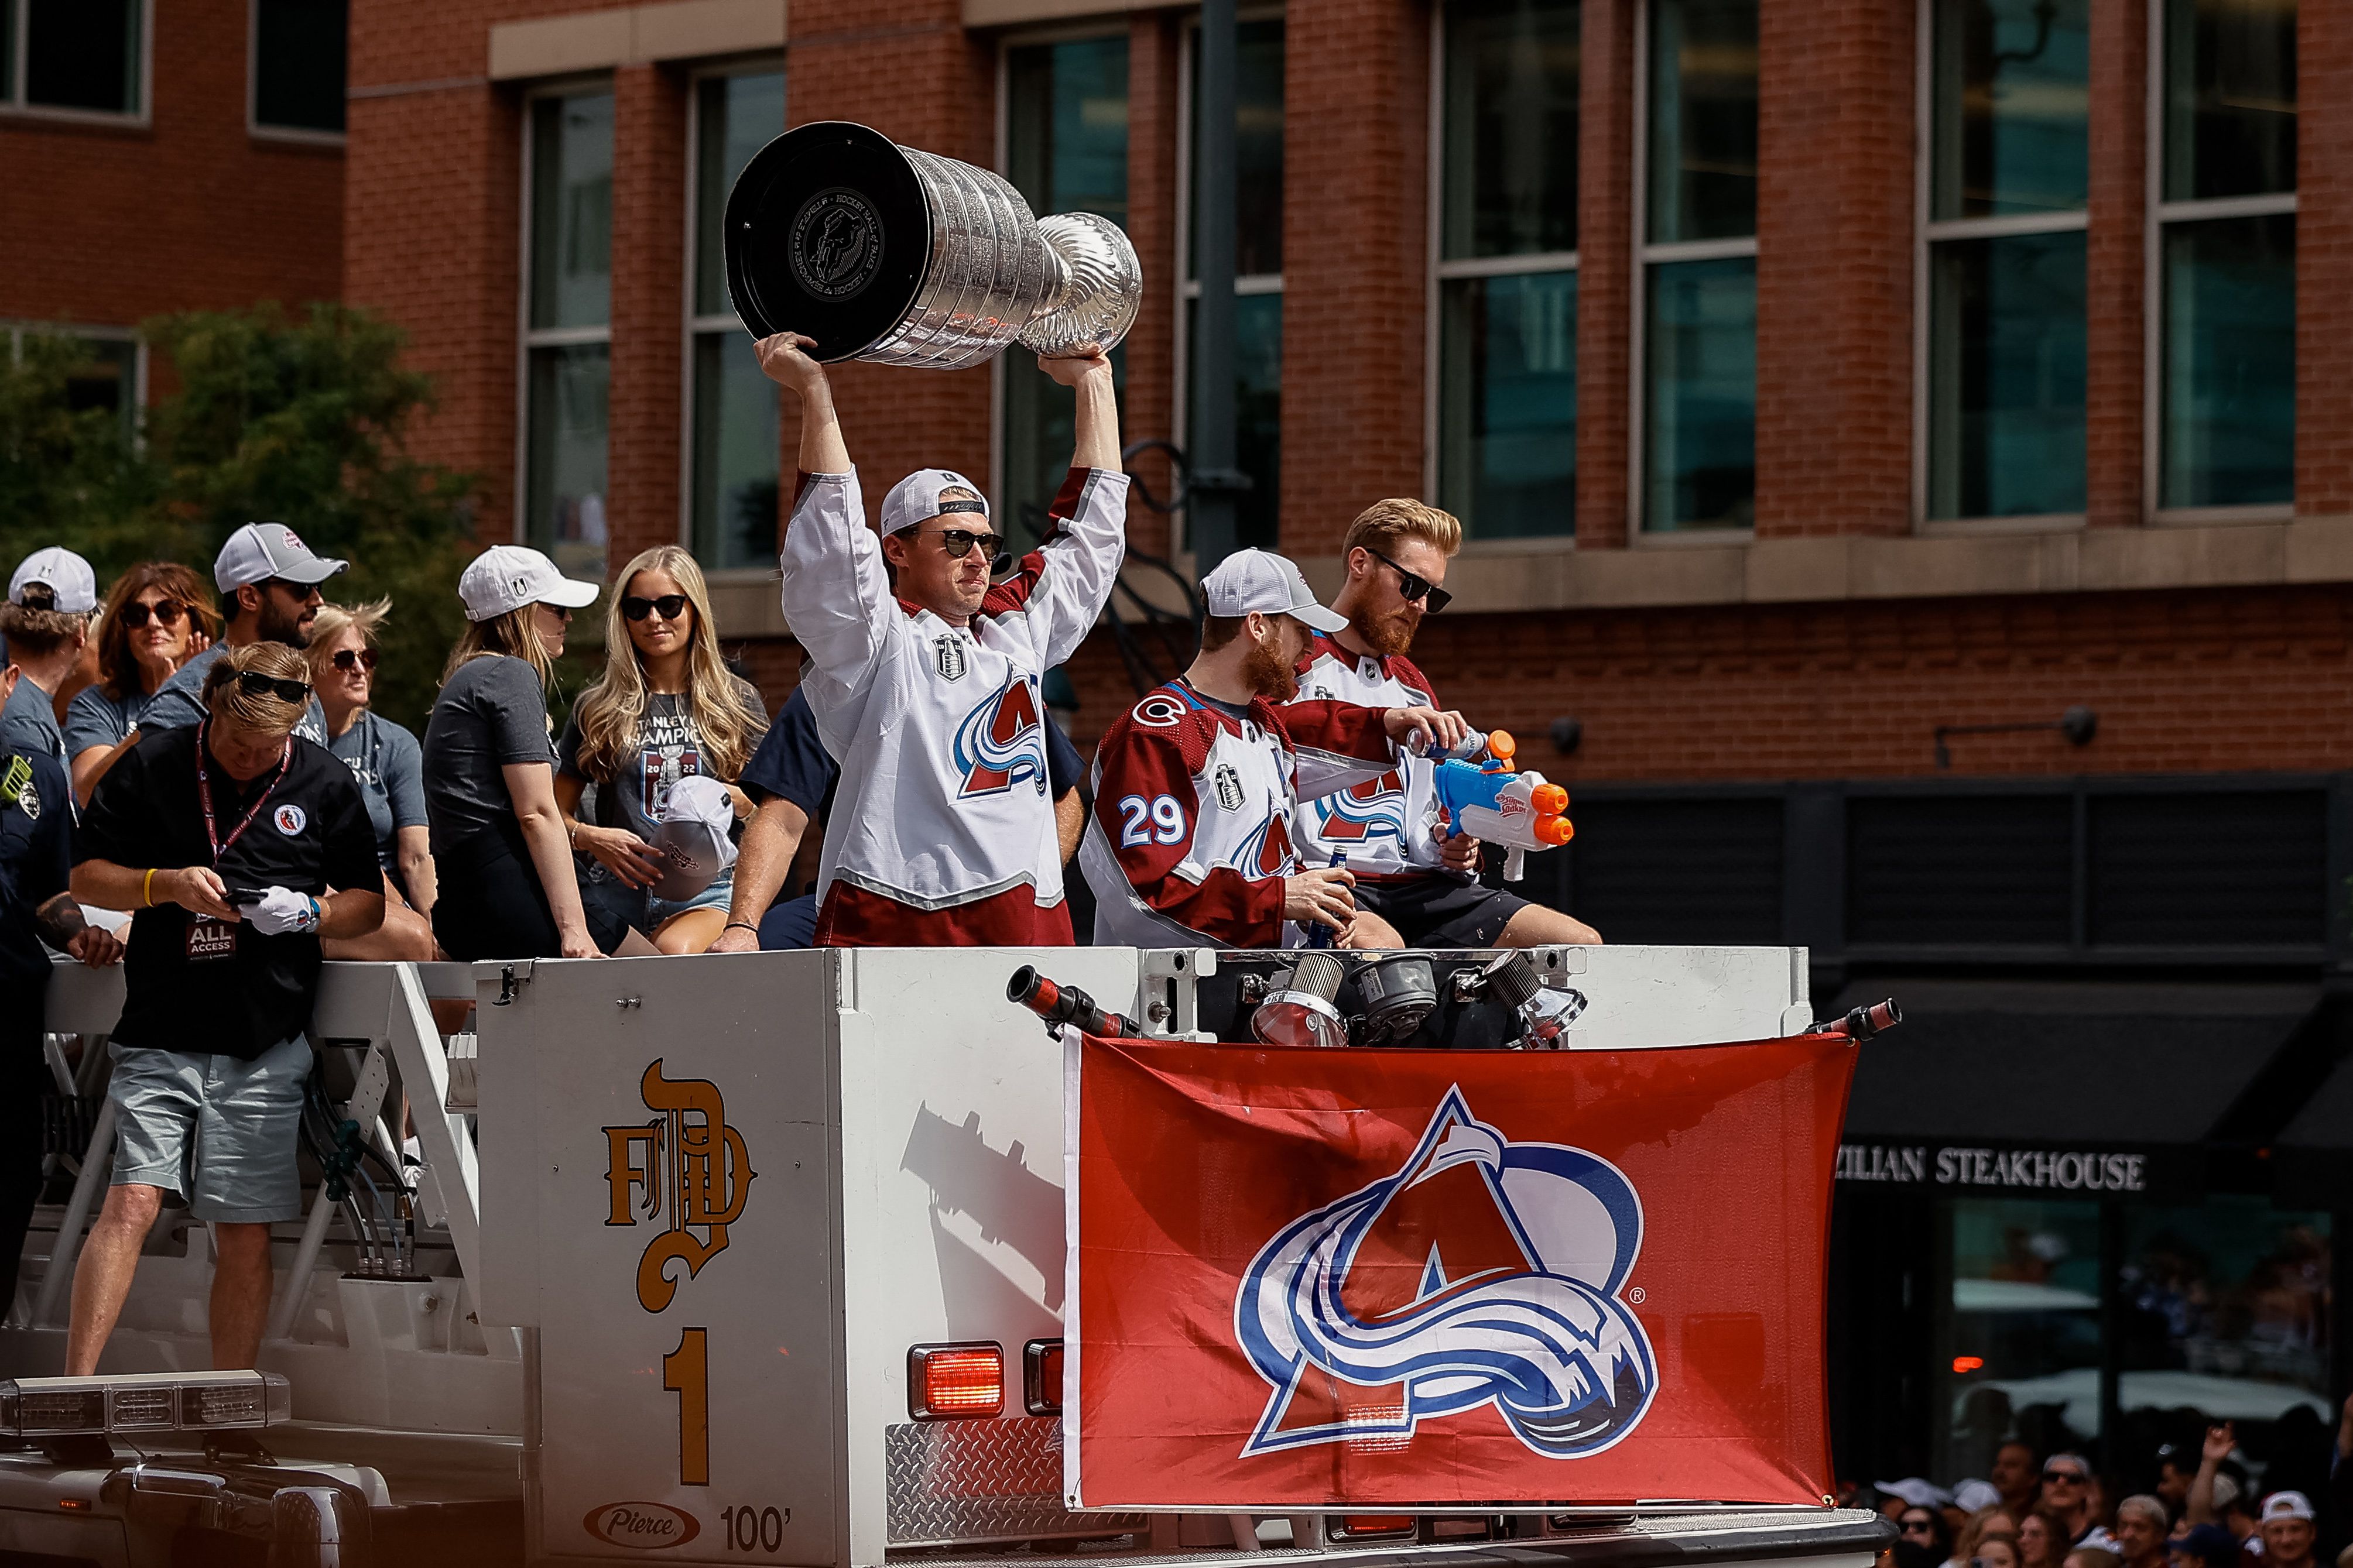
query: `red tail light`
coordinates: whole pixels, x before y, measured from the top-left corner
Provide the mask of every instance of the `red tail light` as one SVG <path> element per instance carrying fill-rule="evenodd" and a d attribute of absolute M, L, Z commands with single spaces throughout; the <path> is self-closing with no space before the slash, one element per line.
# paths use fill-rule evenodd
<path fill-rule="evenodd" d="M 1035 1340 L 1024 1346 L 1025 1407 L 1031 1415 L 1059 1414 L 1063 1405 L 1064 1342 L 1060 1340 Z"/>
<path fill-rule="evenodd" d="M 1352 1540 L 1412 1536 L 1417 1531 L 1417 1519 L 1413 1516 L 1347 1515 L 1335 1521 L 1339 1527 L 1333 1533 L 1342 1540 Z"/>
<path fill-rule="evenodd" d="M 909 1414 L 916 1420 L 997 1416 L 1002 1414 L 1004 1403 L 1003 1348 L 993 1342 L 912 1347 L 908 1363 Z"/>

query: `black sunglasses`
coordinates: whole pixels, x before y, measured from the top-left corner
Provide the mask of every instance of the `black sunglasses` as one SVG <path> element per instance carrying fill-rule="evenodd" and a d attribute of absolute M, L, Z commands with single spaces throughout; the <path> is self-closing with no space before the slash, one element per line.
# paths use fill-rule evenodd
<path fill-rule="evenodd" d="M 1399 580 L 1399 592 L 1405 602 L 1413 603 L 1427 600 L 1427 611 L 1431 614 L 1442 611 L 1451 601 L 1451 594 L 1403 567 L 1378 551 L 1364 546 L 1370 554 L 1398 574 Z"/>
<path fill-rule="evenodd" d="M 2087 1478 L 2077 1472 L 2057 1469 L 2047 1469 L 2042 1473 L 2042 1479 L 2045 1482 L 2058 1481 L 2072 1484 L 2084 1484 Z"/>
<path fill-rule="evenodd" d="M 320 584 L 301 583 L 281 577 L 270 577 L 260 584 L 264 589 L 278 588 L 298 600 L 307 600 L 321 594 Z"/>
<path fill-rule="evenodd" d="M 151 605 L 147 603 L 135 601 L 122 606 L 118 613 L 123 625 L 132 629 L 142 629 L 149 624 L 151 617 L 160 626 L 168 627 L 179 625 L 185 616 L 186 607 L 175 601 L 164 600 Z"/>
<path fill-rule="evenodd" d="M 236 678 L 241 692 L 253 697 L 272 696 L 290 703 L 306 703 L 311 697 L 312 689 L 308 683 L 290 679 L 274 678 L 259 671 L 246 670 L 237 672 Z"/>
<path fill-rule="evenodd" d="M 652 615 L 658 615 L 665 620 L 676 620 L 681 616 L 690 602 L 685 595 L 674 594 L 653 598 L 626 596 L 619 603 L 624 617 L 633 622 L 643 621 Z"/>
<path fill-rule="evenodd" d="M 991 574 L 1002 573 L 1011 563 L 1004 536 L 994 532 L 957 529 L 928 531 L 940 541 L 943 548 L 951 559 L 961 560 L 966 557 L 976 546 L 982 547 L 987 555 Z"/>
<path fill-rule="evenodd" d="M 335 668 L 348 672 L 359 668 L 372 671 L 377 667 L 378 652 L 370 647 L 357 649 L 346 648 L 339 650 L 332 656 L 331 662 Z"/>

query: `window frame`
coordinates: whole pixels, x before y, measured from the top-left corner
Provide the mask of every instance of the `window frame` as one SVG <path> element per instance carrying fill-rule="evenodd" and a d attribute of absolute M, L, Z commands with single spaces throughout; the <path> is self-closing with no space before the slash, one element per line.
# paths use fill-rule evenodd
<path fill-rule="evenodd" d="M 1426 210 L 1425 356 L 1422 494 L 1435 498 L 1440 495 L 1442 432 L 1444 296 L 1446 284 L 1453 279 L 1528 276 L 1578 271 L 1583 234 L 1579 225 L 1579 249 L 1449 259 L 1444 257 L 1444 154 L 1445 147 L 1447 0 L 1440 0 L 1430 7 Z M 1574 516 L 1567 530 L 1558 533 L 1478 538 L 1467 524 L 1461 547 L 1464 553 L 1517 555 L 1549 553 L 1576 547 Z"/>
<path fill-rule="evenodd" d="M 0 338 L 5 340 L 12 363 L 20 353 L 23 338 L 28 331 L 51 336 L 69 336 L 95 342 L 127 344 L 132 349 L 131 398 L 123 416 L 135 449 L 143 449 L 145 436 L 144 413 L 149 400 L 150 345 L 135 328 L 64 321 L 19 319 L 0 321 Z"/>
<path fill-rule="evenodd" d="M 259 13 L 263 0 L 247 0 L 246 118 L 248 134 L 252 139 L 275 142 L 342 148 L 348 143 L 348 109 L 345 131 L 336 132 L 266 124 L 259 121 Z M 346 25 L 348 47 L 349 8 L 346 5 Z M 346 79 L 346 105 L 349 101 L 349 87 Z"/>
<path fill-rule="evenodd" d="M 139 29 L 138 105 L 132 112 L 86 110 L 31 104 L 25 100 L 25 86 L 28 71 L 29 0 L 16 0 L 11 9 L 12 31 L 8 53 L 11 68 L 8 80 L 0 81 L 0 117 L 71 124 L 152 128 L 155 0 L 137 0 Z"/>
<path fill-rule="evenodd" d="M 1915 534 L 2055 533 L 2081 531 L 2088 526 L 2088 511 L 1937 519 L 1929 516 L 1935 392 L 1933 286 L 1935 248 L 1939 243 L 2089 231 L 2089 190 L 2083 208 L 2074 212 L 2016 214 L 1978 218 L 1934 219 L 1936 7 L 1950 0 L 1915 0 L 1915 173 L 1913 198 L 1912 411 L 1911 523 Z"/>
<path fill-rule="evenodd" d="M 781 53 L 765 53 L 701 66 L 689 72 L 685 91 L 684 221 L 681 302 L 681 336 L 678 543 L 693 554 L 696 348 L 702 336 L 747 330 L 734 310 L 698 314 L 696 308 L 700 207 L 702 118 L 699 97 L 703 81 L 733 76 L 775 74 L 786 79 L 786 57 Z M 710 584 L 769 581 L 776 575 L 774 565 L 716 567 L 695 557 Z M 781 481 L 783 464 L 780 451 L 777 461 Z"/>
<path fill-rule="evenodd" d="M 2165 282 L 2164 248 L 2166 226 L 2171 223 L 2297 215 L 2299 190 L 2257 195 L 2169 201 L 2163 196 L 2166 159 L 2166 5 L 2147 5 L 2145 89 L 2143 284 L 2142 521 L 2154 526 L 2204 526 L 2290 521 L 2297 510 L 2291 471 L 2291 495 L 2285 501 L 2208 507 L 2168 508 L 2161 505 L 2164 453 Z"/>
<path fill-rule="evenodd" d="M 534 242 L 534 114 L 537 102 L 597 92 L 612 94 L 616 86 L 609 72 L 595 72 L 544 79 L 533 83 L 522 96 L 518 132 L 521 142 L 518 187 L 519 233 L 516 315 L 518 354 L 516 374 L 512 531 L 509 542 L 532 547 L 529 533 L 530 435 L 532 355 L 534 349 L 601 345 L 610 353 L 612 336 L 609 297 L 605 324 L 596 327 L 534 328 L 531 321 Z M 608 483 L 610 453 L 608 430 Z"/>
<path fill-rule="evenodd" d="M 1201 20 L 1197 9 L 1181 25 L 1177 62 L 1174 236 L 1171 274 L 1175 280 L 1171 350 L 1173 398 L 1170 421 L 1173 443 L 1188 453 L 1190 310 L 1200 292 L 1198 280 L 1190 275 L 1192 225 L 1192 163 L 1194 78 Z M 1233 284 L 1237 298 L 1283 294 L 1284 274 L 1238 274 Z M 1190 576 L 1194 557 L 1190 541 L 1190 519 L 1173 525 L 1172 558 Z M 1236 25 L 1285 17 L 1285 8 L 1279 5 L 1243 5 L 1237 7 Z M 1287 27 L 1285 35 L 1286 78 L 1289 42 Z M 1286 142 L 1290 128 L 1286 112 Z"/>
<path fill-rule="evenodd" d="M 995 100 L 992 126 L 992 170 L 1011 184 L 1010 104 L 1010 54 L 1018 48 L 1098 38 L 1130 38 L 1129 19 L 1123 16 L 1018 28 L 998 36 L 993 76 Z M 1007 502 L 1007 354 L 998 353 L 989 359 L 988 487 L 990 506 L 1001 516 Z M 1134 100 L 1134 54 L 1131 47 L 1128 88 L 1131 106 Z M 1184 168 L 1184 153 L 1180 142 L 1179 169 Z M 1181 426 L 1173 439 L 1182 445 Z"/>
<path fill-rule="evenodd" d="M 1681 262 L 1758 258 L 1757 237 L 1653 243 L 1648 238 L 1650 152 L 1651 139 L 1650 83 L 1654 34 L 1652 0 L 1635 0 L 1631 105 L 1630 197 L 1631 284 L 1628 324 L 1629 353 L 1626 539 L 1630 548 L 1710 548 L 1750 542 L 1757 537 L 1754 526 L 1651 527 L 1647 520 L 1649 473 L 1647 463 L 1650 287 L 1651 268 Z"/>

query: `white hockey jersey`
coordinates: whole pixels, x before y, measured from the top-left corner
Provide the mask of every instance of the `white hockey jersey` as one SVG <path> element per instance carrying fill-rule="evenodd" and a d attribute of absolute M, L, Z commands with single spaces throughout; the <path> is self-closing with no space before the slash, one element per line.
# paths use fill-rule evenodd
<path fill-rule="evenodd" d="M 1434 763 L 1408 752 L 1393 769 L 1345 791 L 1301 801 L 1292 825 L 1301 853 L 1308 865 L 1329 865 L 1335 853 L 1345 853 L 1348 868 L 1366 880 L 1418 876 L 1440 869 L 1439 841 L 1430 829 Z M 1320 631 L 1296 668 L 1301 694 L 1297 703 L 1337 701 L 1377 707 L 1438 706 L 1431 681 L 1403 656 L 1356 656 Z"/>
<path fill-rule="evenodd" d="M 783 615 L 812 661 L 802 683 L 821 737 L 842 770 L 820 857 L 818 942 L 840 945 L 1055 945 L 1071 942 L 1048 773 L 1039 679 L 1072 653 L 1098 619 L 1124 557 L 1127 477 L 1113 471 L 1072 469 L 1050 509 L 1057 528 L 961 628 L 892 596 L 878 537 L 867 524 L 856 473 L 803 475 L 781 555 Z"/>
<path fill-rule="evenodd" d="M 1275 947 L 1298 945 L 1304 933 L 1282 917 L 1283 879 L 1302 868 L 1289 830 L 1297 798 L 1341 789 L 1374 778 L 1394 764 L 1381 710 L 1345 703 L 1307 701 L 1279 708 L 1255 700 L 1241 719 L 1205 700 L 1180 679 L 1151 691 L 1106 731 L 1093 771 L 1095 802 L 1079 859 L 1097 902 L 1094 941 L 1098 945 Z"/>

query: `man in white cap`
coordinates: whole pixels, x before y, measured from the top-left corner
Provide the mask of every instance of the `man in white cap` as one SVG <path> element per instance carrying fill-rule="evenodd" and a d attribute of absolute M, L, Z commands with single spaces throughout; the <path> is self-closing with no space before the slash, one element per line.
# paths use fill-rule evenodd
<path fill-rule="evenodd" d="M 66 761 L 63 735 L 52 702 L 81 657 L 88 637 L 89 621 L 98 604 L 94 574 L 88 562 L 70 550 L 52 545 L 31 553 L 16 569 L 10 580 L 6 606 L 0 610 L 0 635 L 6 638 L 9 668 L 17 670 L 17 679 L 0 710 L 0 751 Z"/>
<path fill-rule="evenodd" d="M 2264 1497 L 2257 1515 L 2263 1568 L 2312 1568 L 2316 1534 L 2316 1511 L 2308 1497 L 2299 1490 L 2280 1490 Z"/>
<path fill-rule="evenodd" d="M 1295 803 L 1377 777 L 1397 764 L 1398 744 L 1412 734 L 1452 745 L 1467 731 L 1460 715 L 1420 706 L 1374 708 L 1336 701 L 1296 702 L 1296 668 L 1314 633 L 1340 630 L 1345 619 L 1317 603 L 1296 565 L 1280 555 L 1247 549 L 1227 558 L 1201 582 L 1206 616 L 1198 655 L 1185 674 L 1151 692 L 1113 723 L 1097 753 L 1093 814 L 1080 860 L 1097 901 L 1096 942 L 1149 947 L 1193 945 L 1268 948 L 1299 945 L 1311 924 L 1330 928 L 1344 946 L 1401 946 L 1392 927 L 1354 907 L 1352 873 L 1341 866 L 1302 868 L 1289 832 Z"/>
<path fill-rule="evenodd" d="M 1071 942 L 1049 774 L 1040 678 L 1071 654 L 1097 621 L 1124 557 L 1127 479 L 1122 470 L 1111 363 L 1099 351 L 1039 362 L 1049 376 L 1076 391 L 1075 450 L 1071 472 L 1050 510 L 1054 530 L 1002 583 L 990 582 L 1005 542 L 976 485 L 952 470 L 923 469 L 899 482 L 884 500 L 880 539 L 866 525 L 863 500 L 837 419 L 825 368 L 803 352 L 813 341 L 785 331 L 758 343 L 763 371 L 801 398 L 800 479 L 781 555 L 783 614 L 811 660 L 802 682 L 824 742 L 843 769 L 820 859 L 817 941 L 821 945 L 1061 945 Z"/>
<path fill-rule="evenodd" d="M 348 561 L 317 556 L 290 528 L 273 522 L 250 522 L 233 532 L 216 556 L 215 573 L 226 621 L 221 639 L 181 666 L 155 692 L 139 721 L 138 730 L 150 734 L 198 722 L 206 715 L 202 695 L 207 669 L 227 649 L 270 640 L 298 648 L 305 647 L 322 599 L 320 584 L 349 569 Z M 295 733 L 322 745 L 327 742 L 322 710 L 314 697 Z"/>

